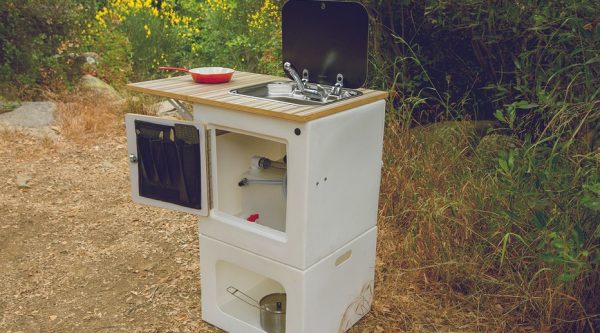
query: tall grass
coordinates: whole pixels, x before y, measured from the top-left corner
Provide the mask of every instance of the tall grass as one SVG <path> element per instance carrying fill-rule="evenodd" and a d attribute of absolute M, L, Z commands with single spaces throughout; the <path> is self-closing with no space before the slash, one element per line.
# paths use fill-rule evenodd
<path fill-rule="evenodd" d="M 593 168 L 598 171 L 598 164 L 582 169 L 563 166 L 554 173 L 537 165 L 538 171 L 532 176 L 519 175 L 523 160 L 515 155 L 480 156 L 476 148 L 479 143 L 478 136 L 468 123 L 456 123 L 444 129 L 428 128 L 407 130 L 392 116 L 388 123 L 384 148 L 384 166 L 381 195 L 378 279 L 376 294 L 388 302 L 407 291 L 401 291 L 409 286 L 419 291 L 426 298 L 440 301 L 422 308 L 398 308 L 393 317 L 410 316 L 426 323 L 429 316 L 448 316 L 446 325 L 430 323 L 426 330 L 448 327 L 469 331 L 591 331 L 598 330 L 600 303 L 596 296 L 600 278 L 597 266 L 589 257 L 599 246 L 594 234 L 599 214 L 577 202 L 586 188 L 577 182 L 583 178 L 570 172 L 583 173 L 593 178 Z M 544 172 L 550 176 L 542 188 L 537 188 L 531 184 Z M 506 162 L 512 174 L 506 175 L 501 161 L 514 156 L 512 162 Z M 411 320 L 399 327 L 413 331 Z M 548 204 L 547 209 L 533 208 L 536 203 Z M 463 314 L 449 315 L 459 309 Z M 549 188 L 552 182 L 556 188 Z"/>
<path fill-rule="evenodd" d="M 409 284 L 424 294 L 440 299 L 436 309 L 451 312 L 457 308 L 472 314 L 460 319 L 448 316 L 449 326 L 468 331 L 600 331 L 600 211 L 600 156 L 598 134 L 600 126 L 600 22 L 594 13 L 600 12 L 600 3 L 589 1 L 565 1 L 542 4 L 534 1 L 490 3 L 477 1 L 447 2 L 432 1 L 404 1 L 395 5 L 390 1 L 370 2 L 374 31 L 371 46 L 371 83 L 391 90 L 385 147 L 380 227 L 384 230 L 380 247 L 380 289 L 397 290 Z M 421 129 L 422 124 L 439 121 L 478 119 L 494 120 L 495 124 L 482 131 L 471 122 L 438 124 Z M 428 330 L 444 327 L 423 317 Z M 403 329 L 416 329 L 406 320 Z M 389 278 L 402 275 L 401 282 Z"/>

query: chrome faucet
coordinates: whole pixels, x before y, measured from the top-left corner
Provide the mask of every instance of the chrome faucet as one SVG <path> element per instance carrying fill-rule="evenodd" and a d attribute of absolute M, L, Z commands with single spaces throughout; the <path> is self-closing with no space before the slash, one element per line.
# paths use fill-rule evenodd
<path fill-rule="evenodd" d="M 317 89 L 308 88 L 306 84 L 300 77 L 290 62 L 284 62 L 284 69 L 288 72 L 295 82 L 297 87 L 300 91 L 301 94 L 309 98 L 314 99 L 323 100 L 323 92 Z"/>

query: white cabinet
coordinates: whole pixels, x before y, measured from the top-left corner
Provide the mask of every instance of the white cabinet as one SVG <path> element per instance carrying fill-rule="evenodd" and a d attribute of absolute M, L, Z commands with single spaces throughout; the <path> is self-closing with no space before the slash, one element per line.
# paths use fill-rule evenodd
<path fill-rule="evenodd" d="M 204 127 L 198 123 L 171 120 L 155 117 L 127 114 L 125 118 L 128 153 L 130 164 L 130 178 L 132 197 L 135 202 L 170 209 L 186 212 L 202 216 L 208 216 L 208 181 L 206 165 L 206 137 Z"/>
<path fill-rule="evenodd" d="M 195 106 L 193 126 L 185 125 L 197 129 L 199 137 L 198 144 L 188 144 L 177 135 L 177 125 L 186 123 L 145 116 L 127 115 L 127 124 L 129 153 L 137 162 L 131 162 L 132 188 L 135 201 L 166 208 L 176 209 L 201 215 L 199 232 L 234 246 L 256 253 L 299 269 L 306 269 L 367 230 L 376 225 L 384 118 L 384 100 L 326 117 L 303 123 L 205 106 Z M 183 174 L 190 161 L 196 157 L 200 176 L 191 180 L 200 182 L 200 208 L 186 207 L 180 197 L 185 196 L 169 187 L 196 192 L 185 177 L 169 177 L 175 174 Z M 284 169 L 261 169 L 252 166 L 253 156 L 265 157 L 273 161 L 286 161 Z M 143 192 L 143 181 L 155 185 L 146 197 Z M 139 126 L 160 125 L 145 132 Z M 160 196 L 168 196 L 174 199 L 169 202 L 160 201 Z M 246 186 L 239 186 L 244 179 L 250 181 Z M 249 221 L 253 215 L 259 217 L 253 222 Z"/>
<path fill-rule="evenodd" d="M 309 332 L 343 332 L 347 330 L 370 310 L 373 294 L 375 251 L 377 228 L 373 227 L 306 270 L 300 270 L 200 234 L 202 309 L 203 319 L 229 332 L 264 332 L 260 324 L 260 311 L 229 294 L 226 289 L 233 286 L 257 300 L 269 294 L 283 292 L 287 294 L 286 333 Z"/>
<path fill-rule="evenodd" d="M 306 122 L 300 122 L 198 104 L 194 105 L 193 122 L 167 120 L 149 116 L 127 115 L 126 120 L 133 197 L 136 202 L 193 213 L 199 216 L 200 250 L 203 319 L 232 332 L 263 332 L 260 325 L 260 311 L 238 300 L 226 291 L 230 285 L 258 299 L 272 293 L 286 293 L 286 332 L 334 332 L 346 330 L 370 310 L 375 259 L 376 225 L 380 174 L 385 102 L 381 100 Z"/>
<path fill-rule="evenodd" d="M 382 141 L 384 124 L 384 100 L 332 115 L 303 123 L 204 106 L 196 106 L 193 118 L 210 128 L 224 129 L 231 132 L 220 136 L 211 130 L 211 162 L 212 208 L 208 217 L 200 219 L 200 233 L 300 269 L 306 269 L 375 225 L 376 221 L 381 164 Z M 239 188 L 237 183 L 248 168 L 249 157 L 259 153 L 277 158 L 287 156 L 286 193 L 279 187 L 264 185 Z M 244 216 L 255 213 L 265 217 L 265 223 L 249 223 L 236 215 L 238 211 L 244 211 Z M 248 211 L 246 207 L 255 207 L 256 211 Z"/>
<path fill-rule="evenodd" d="M 376 225 L 380 174 L 385 102 L 381 100 L 306 122 L 300 122 L 198 104 L 194 105 L 193 122 L 167 120 L 149 116 L 127 115 L 126 119 L 133 199 L 137 202 L 199 215 L 202 306 L 203 319 L 231 332 L 263 332 L 260 325 L 260 311 L 238 300 L 226 291 L 230 285 L 258 299 L 272 293 L 286 293 L 286 332 L 335 332 L 347 330 L 370 309 L 375 259 Z M 260 158 L 265 158 L 270 167 L 260 166 Z"/>

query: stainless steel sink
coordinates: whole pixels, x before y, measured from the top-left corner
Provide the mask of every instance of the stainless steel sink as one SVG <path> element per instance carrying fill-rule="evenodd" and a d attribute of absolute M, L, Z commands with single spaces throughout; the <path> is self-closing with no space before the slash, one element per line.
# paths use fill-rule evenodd
<path fill-rule="evenodd" d="M 319 99 L 315 98 L 310 98 L 302 94 L 297 87 L 295 82 L 282 80 L 283 81 L 275 81 L 231 90 L 230 93 L 240 95 L 261 99 L 270 100 L 301 105 L 325 105 L 339 101 L 362 95 L 362 92 L 355 90 L 342 88 L 339 95 L 332 94 L 333 87 L 324 85 L 307 84 L 307 88 L 316 89 L 322 92 L 323 97 Z"/>

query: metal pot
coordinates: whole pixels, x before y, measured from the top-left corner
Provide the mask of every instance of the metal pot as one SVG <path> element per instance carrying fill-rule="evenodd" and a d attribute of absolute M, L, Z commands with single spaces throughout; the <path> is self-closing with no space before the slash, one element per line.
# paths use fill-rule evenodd
<path fill-rule="evenodd" d="M 286 311 L 286 293 L 275 293 L 269 294 L 261 298 L 260 303 L 251 297 L 234 287 L 230 286 L 226 290 L 235 297 L 251 306 L 260 309 L 260 319 L 261 327 L 268 333 L 285 333 Z"/>

